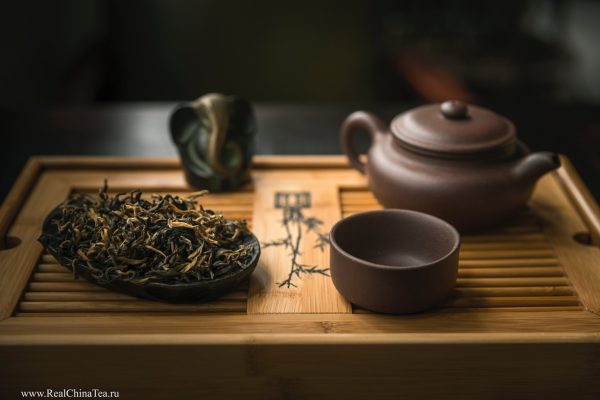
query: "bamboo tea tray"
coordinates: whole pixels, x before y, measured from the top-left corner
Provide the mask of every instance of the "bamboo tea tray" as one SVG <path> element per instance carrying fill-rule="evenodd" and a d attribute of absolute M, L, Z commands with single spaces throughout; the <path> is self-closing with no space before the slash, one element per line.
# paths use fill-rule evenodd
<path fill-rule="evenodd" d="M 260 262 L 248 285 L 211 303 L 178 305 L 140 300 L 99 288 L 74 276 L 43 251 L 37 241 L 44 216 L 73 191 L 96 191 L 107 177 L 111 189 L 177 193 L 190 192 L 177 160 L 98 158 L 31 158 L 3 205 L 0 214 L 0 394 L 0 399 L 19 398 L 20 390 L 85 389 L 119 390 L 121 398 L 255 398 L 368 399 L 378 395 L 395 399 L 418 392 L 422 398 L 600 398 L 600 248 L 600 214 L 596 204 L 565 157 L 561 169 L 541 179 L 527 208 L 500 227 L 463 237 L 458 284 L 452 296 L 438 308 L 425 313 L 401 316 L 378 315 L 355 308 L 338 294 L 327 275 L 328 247 L 322 240 L 331 225 L 345 215 L 380 207 L 367 189 L 365 178 L 347 166 L 344 158 L 336 156 L 315 157 L 256 157 L 252 185 L 231 194 L 212 194 L 200 200 L 206 208 L 223 211 L 227 218 L 245 218 L 264 245 Z M 290 206 L 300 210 L 301 218 L 282 220 Z"/>

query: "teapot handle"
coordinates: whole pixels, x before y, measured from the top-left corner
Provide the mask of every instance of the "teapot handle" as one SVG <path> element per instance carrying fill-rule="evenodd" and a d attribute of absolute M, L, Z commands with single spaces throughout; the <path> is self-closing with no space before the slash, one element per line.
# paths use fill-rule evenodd
<path fill-rule="evenodd" d="M 376 134 L 386 132 L 387 128 L 381 119 L 371 113 L 363 111 L 356 111 L 348 116 L 344 121 L 341 128 L 340 136 L 342 149 L 347 156 L 351 163 L 357 170 L 363 174 L 365 174 L 365 164 L 361 162 L 355 148 L 355 139 L 356 133 L 360 130 L 366 130 L 373 141 Z"/>

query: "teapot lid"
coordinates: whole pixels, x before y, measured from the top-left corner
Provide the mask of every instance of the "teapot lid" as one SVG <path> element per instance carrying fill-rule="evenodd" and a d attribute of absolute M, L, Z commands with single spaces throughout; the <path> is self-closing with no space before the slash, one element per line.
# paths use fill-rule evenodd
<path fill-rule="evenodd" d="M 516 131 L 514 125 L 507 119 L 485 108 L 465 104 L 460 101 L 452 100 L 447 102 L 421 106 L 403 113 L 395 117 L 391 124 L 391 129 L 395 138 L 404 146 L 419 152 L 432 153 L 454 157 L 466 156 L 496 151 L 513 145 L 516 137 Z"/>

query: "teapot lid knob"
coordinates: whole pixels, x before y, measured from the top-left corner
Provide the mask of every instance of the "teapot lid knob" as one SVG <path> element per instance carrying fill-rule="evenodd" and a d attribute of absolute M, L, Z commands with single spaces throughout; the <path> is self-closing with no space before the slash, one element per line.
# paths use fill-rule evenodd
<path fill-rule="evenodd" d="M 450 100 L 442 103 L 440 107 L 440 110 L 443 116 L 450 119 L 464 119 L 468 117 L 468 109 L 467 104 L 461 101 L 455 100 Z"/>

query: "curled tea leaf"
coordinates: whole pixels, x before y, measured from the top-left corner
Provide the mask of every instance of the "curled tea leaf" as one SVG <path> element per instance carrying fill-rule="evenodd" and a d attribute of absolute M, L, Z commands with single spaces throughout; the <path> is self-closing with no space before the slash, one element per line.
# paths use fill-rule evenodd
<path fill-rule="evenodd" d="M 97 196 L 86 194 L 75 194 L 59 206 L 60 215 L 51 222 L 58 228 L 53 235 L 43 234 L 41 239 L 54 253 L 72 260 L 72 267 L 80 262 L 86 265 L 100 284 L 119 280 L 142 284 L 150 282 L 159 282 L 172 284 L 214 279 L 246 267 L 253 254 L 253 247 L 244 243 L 244 235 L 249 233 L 245 221 L 232 221 L 197 204 L 196 199 L 207 191 L 194 193 L 185 199 L 177 196 L 153 194 L 148 201 L 142 197 L 142 192 L 119 193 L 111 196 L 106 183 Z"/>

